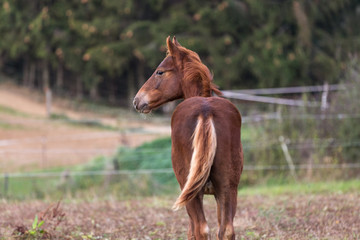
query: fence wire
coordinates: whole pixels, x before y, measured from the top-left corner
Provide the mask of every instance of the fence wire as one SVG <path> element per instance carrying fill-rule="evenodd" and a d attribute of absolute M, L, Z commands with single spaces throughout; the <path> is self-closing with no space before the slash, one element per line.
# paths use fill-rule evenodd
<path fill-rule="evenodd" d="M 173 174 L 173 168 L 164 168 L 162 169 L 150 169 L 128 170 L 111 170 L 89 171 L 73 171 L 51 172 L 23 173 L 4 173 L 0 174 L 0 178 L 33 178 L 56 177 L 60 177 L 83 176 L 100 176 L 123 175 L 132 175 L 155 174 Z M 346 163 L 342 164 L 298 164 L 293 167 L 297 170 L 318 169 L 345 169 L 360 168 L 360 163 Z M 289 165 L 245 165 L 243 169 L 245 171 L 252 171 L 275 170 L 290 170 Z"/>
<path fill-rule="evenodd" d="M 311 139 L 305 139 L 301 142 L 297 142 L 296 140 L 287 139 L 286 141 L 289 149 L 307 149 L 326 148 L 349 147 L 356 147 L 360 146 L 360 140 L 350 141 L 338 141 L 331 138 L 326 139 L 319 139 L 315 140 Z M 40 148 L 38 149 L 31 148 L 29 149 L 23 148 L 21 149 L 0 149 L 0 154 L 42 154 L 45 152 L 51 154 L 63 154 L 100 153 L 116 153 L 119 149 L 105 148 L 101 148 L 71 149 L 67 148 L 61 149 L 48 149 L 44 150 Z M 268 140 L 262 140 L 254 142 L 249 144 L 243 143 L 243 149 L 265 149 L 278 148 L 279 141 L 276 139 L 272 139 Z M 134 153 L 155 153 L 166 150 L 171 152 L 171 148 L 154 148 L 150 150 L 135 150 Z"/>

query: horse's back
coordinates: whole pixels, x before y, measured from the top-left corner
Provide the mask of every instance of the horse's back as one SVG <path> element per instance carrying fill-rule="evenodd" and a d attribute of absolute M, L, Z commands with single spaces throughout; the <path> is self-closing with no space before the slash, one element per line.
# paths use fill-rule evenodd
<path fill-rule="evenodd" d="M 222 175 L 229 175 L 229 182 L 225 184 L 238 184 L 243 165 L 242 154 L 242 150 L 240 138 L 241 120 L 240 114 L 236 107 L 229 101 L 225 99 L 217 97 L 193 97 L 185 100 L 177 106 L 172 117 L 171 128 L 172 126 L 172 159 L 174 171 L 186 171 L 189 166 L 192 153 L 192 138 L 199 116 L 206 118 L 212 118 L 216 132 L 217 143 L 217 147 L 210 178 L 214 178 L 214 182 L 223 181 Z"/>
<path fill-rule="evenodd" d="M 183 127 L 181 130 L 182 134 L 188 131 L 189 136 L 193 133 L 197 120 L 198 116 L 202 115 L 204 118 L 211 116 L 213 119 L 217 132 L 218 133 L 227 128 L 233 128 L 240 132 L 241 124 L 241 117 L 239 112 L 235 106 L 229 101 L 223 98 L 215 97 L 193 97 L 185 100 L 177 106 L 172 117 L 172 122 L 171 124 L 172 130 Z"/>

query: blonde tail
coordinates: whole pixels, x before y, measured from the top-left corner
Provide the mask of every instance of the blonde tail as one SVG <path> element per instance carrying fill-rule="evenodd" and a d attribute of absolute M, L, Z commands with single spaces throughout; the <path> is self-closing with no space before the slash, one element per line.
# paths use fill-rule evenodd
<path fill-rule="evenodd" d="M 212 116 L 209 117 L 204 120 L 204 117 L 200 116 L 199 115 L 197 124 L 194 132 L 192 137 L 193 141 L 192 145 L 193 151 L 190 168 L 186 183 L 180 195 L 172 207 L 174 211 L 178 210 L 185 205 L 196 196 L 206 183 L 208 179 L 215 155 L 216 151 L 217 143 L 216 133 L 213 121 Z"/>

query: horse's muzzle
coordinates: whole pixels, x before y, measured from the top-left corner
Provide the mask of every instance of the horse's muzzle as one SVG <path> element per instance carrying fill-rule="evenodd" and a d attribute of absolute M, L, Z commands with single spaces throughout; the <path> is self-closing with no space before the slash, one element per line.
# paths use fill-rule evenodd
<path fill-rule="evenodd" d="M 149 107 L 148 109 L 148 103 L 144 102 L 143 102 L 137 97 L 135 97 L 133 103 L 134 108 L 139 112 L 142 113 L 149 113 L 150 111 Z"/>

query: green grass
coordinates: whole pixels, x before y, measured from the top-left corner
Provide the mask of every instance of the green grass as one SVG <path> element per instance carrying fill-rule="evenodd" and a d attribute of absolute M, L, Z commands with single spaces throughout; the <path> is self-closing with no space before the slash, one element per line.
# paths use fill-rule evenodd
<path fill-rule="evenodd" d="M 104 178 L 97 176 L 85 176 L 81 179 L 76 177 L 69 182 L 70 186 L 61 185 L 59 178 L 54 177 L 38 178 L 13 178 L 9 179 L 7 194 L 4 193 L 4 179 L 0 180 L 1 189 L 0 190 L 0 198 L 3 197 L 10 199 L 24 200 L 29 199 L 56 199 L 62 196 L 71 198 L 96 196 L 98 198 L 104 198 L 111 196 L 120 199 L 127 199 L 157 195 L 162 196 L 178 194 L 178 184 L 173 183 L 163 186 L 149 176 L 115 176 L 111 178 L 110 183 L 106 188 L 104 184 Z M 239 192 L 239 196 L 253 196 L 257 195 L 273 197 L 284 195 L 333 194 L 360 193 L 360 180 L 356 180 L 323 182 L 295 183 L 266 185 L 257 185 L 240 188 Z M 171 186 L 172 191 L 166 189 Z"/>
<path fill-rule="evenodd" d="M 239 190 L 239 195 L 245 196 L 248 195 L 274 195 L 272 196 L 287 194 L 313 194 L 332 193 L 343 194 L 341 193 L 355 192 L 360 193 L 360 180 L 354 179 L 355 180 L 341 181 L 318 182 L 298 183 L 275 184 L 248 186 L 244 187 Z"/>
<path fill-rule="evenodd" d="M 128 109 L 121 109 L 120 110 L 118 106 L 112 106 L 107 102 L 96 101 L 83 98 L 84 99 L 71 101 L 71 103 L 68 107 L 73 110 L 78 111 L 84 111 L 91 112 L 97 114 L 115 117 L 119 115 L 119 113 L 125 117 L 128 117 L 129 113 Z"/>
<path fill-rule="evenodd" d="M 0 105 L 0 113 L 8 114 L 10 115 L 17 116 L 28 117 L 29 115 L 25 113 L 18 111 L 12 108 L 7 107 L 2 105 Z"/>
<path fill-rule="evenodd" d="M 9 178 L 7 181 L 7 190 L 5 190 L 5 182 L 4 178 L 0 179 L 0 197 L 4 196 L 9 199 L 16 199 L 20 200 L 29 199 L 43 199 L 51 189 L 55 189 L 60 179 L 52 177 L 42 178 L 29 178 L 25 177 L 23 178 Z"/>
<path fill-rule="evenodd" d="M 85 127 L 89 127 L 104 130 L 109 130 L 114 131 L 118 130 L 118 128 L 107 125 L 104 124 L 96 120 L 86 119 L 88 120 L 77 120 L 71 119 L 67 116 L 63 114 L 51 114 L 50 119 L 55 120 L 61 121 L 65 123 L 70 124 L 74 126 Z"/>
<path fill-rule="evenodd" d="M 256 130 L 255 128 L 248 125 L 242 125 L 241 130 L 241 138 L 242 142 L 250 141 L 253 137 L 254 130 Z"/>
<path fill-rule="evenodd" d="M 12 124 L 4 122 L 1 122 L 0 120 L 0 129 L 5 129 L 9 130 L 9 129 L 13 130 L 11 129 L 18 130 L 24 130 L 25 128 L 24 126 L 17 124 Z"/>

